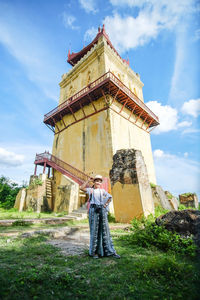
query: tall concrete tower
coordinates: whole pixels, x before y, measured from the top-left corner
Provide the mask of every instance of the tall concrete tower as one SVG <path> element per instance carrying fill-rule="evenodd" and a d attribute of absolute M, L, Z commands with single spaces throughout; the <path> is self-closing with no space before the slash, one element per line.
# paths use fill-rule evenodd
<path fill-rule="evenodd" d="M 67 73 L 63 75 L 60 84 L 60 94 L 59 105 L 44 116 L 44 123 L 50 127 L 55 133 L 52 154 L 64 161 L 89 174 L 92 172 L 101 174 L 107 178 L 112 165 L 112 158 L 118 149 L 124 149 L 133 148 L 141 150 L 146 164 L 150 181 L 156 184 L 156 180 L 149 132 L 151 128 L 159 124 L 158 119 L 152 111 L 144 104 L 142 88 L 143 84 L 140 79 L 140 76 L 129 67 L 129 61 L 122 59 L 111 43 L 103 25 L 102 29 L 98 28 L 98 33 L 94 40 L 87 46 L 77 53 L 68 54 L 68 63 L 72 65 L 72 69 Z"/>
<path fill-rule="evenodd" d="M 60 84 L 60 94 L 59 105 L 44 116 L 44 123 L 54 131 L 54 138 L 52 154 L 63 162 L 68 163 L 78 169 L 87 174 L 95 173 L 101 174 L 105 177 L 109 177 L 109 172 L 112 167 L 113 159 L 113 155 L 120 149 L 135 149 L 141 151 L 146 165 L 149 181 L 156 184 L 156 180 L 150 138 L 150 130 L 159 124 L 157 116 L 144 104 L 142 87 L 143 89 L 143 84 L 138 73 L 136 73 L 129 67 L 129 61 L 122 59 L 112 44 L 104 28 L 99 28 L 96 36 L 93 41 L 79 52 L 75 53 L 68 53 L 68 63 L 72 65 L 72 69 L 67 73 L 63 75 Z M 62 179 L 63 174 L 55 169 L 54 175 L 58 185 Z"/>

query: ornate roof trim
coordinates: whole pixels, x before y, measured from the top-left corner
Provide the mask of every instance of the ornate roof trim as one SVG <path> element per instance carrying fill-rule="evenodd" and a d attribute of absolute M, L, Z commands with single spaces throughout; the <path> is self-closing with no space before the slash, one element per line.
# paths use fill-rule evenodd
<path fill-rule="evenodd" d="M 94 45 L 98 43 L 99 38 L 102 36 L 104 36 L 107 42 L 107 43 L 116 54 L 121 58 L 123 62 L 127 63 L 129 66 L 129 60 L 122 59 L 118 52 L 117 51 L 112 44 L 105 30 L 105 25 L 103 24 L 102 30 L 99 26 L 98 31 L 98 32 L 96 36 L 90 44 L 85 47 L 80 51 L 76 53 L 72 52 L 70 55 L 70 49 L 68 52 L 68 58 L 67 62 L 73 66 L 91 49 Z"/>

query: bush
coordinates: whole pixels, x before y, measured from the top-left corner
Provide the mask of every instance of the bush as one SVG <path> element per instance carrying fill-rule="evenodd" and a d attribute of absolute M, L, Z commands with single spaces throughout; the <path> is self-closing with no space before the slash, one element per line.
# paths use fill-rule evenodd
<path fill-rule="evenodd" d="M 195 256 L 197 248 L 192 238 L 182 238 L 179 234 L 169 231 L 162 226 L 158 226 L 155 222 L 155 218 L 164 213 L 168 212 L 158 206 L 155 213 L 155 217 L 153 215 L 149 215 L 147 218 L 143 217 L 139 220 L 135 218 L 131 221 L 132 229 L 131 227 L 132 233 L 128 236 L 121 237 L 128 240 L 130 244 L 147 248 L 155 247 L 163 251 L 170 251 L 191 256 Z"/>
<path fill-rule="evenodd" d="M 16 196 L 18 193 L 21 187 L 19 187 L 17 183 L 12 182 L 7 178 L 3 176 L 1 176 L 0 179 L 0 207 L 7 209 L 13 207 L 15 202 Z"/>
<path fill-rule="evenodd" d="M 193 238 L 182 238 L 179 234 L 168 231 L 168 230 L 161 226 L 156 225 L 155 223 L 151 223 L 145 222 L 143 228 L 139 227 L 137 228 L 135 227 L 133 232 L 128 238 L 130 243 L 139 246 L 147 248 L 154 247 L 155 247 L 163 251 L 170 251 L 183 254 L 186 254 L 190 256 L 195 256 L 196 252 L 196 247 L 192 239 Z"/>

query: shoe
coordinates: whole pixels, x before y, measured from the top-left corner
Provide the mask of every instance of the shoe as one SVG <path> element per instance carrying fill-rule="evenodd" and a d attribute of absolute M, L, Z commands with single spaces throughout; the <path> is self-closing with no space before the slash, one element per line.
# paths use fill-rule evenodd
<path fill-rule="evenodd" d="M 97 255 L 91 256 L 95 259 L 98 259 L 100 257 Z"/>
<path fill-rule="evenodd" d="M 116 253 L 111 256 L 114 258 L 120 259 L 121 258 L 120 255 L 119 255 Z"/>

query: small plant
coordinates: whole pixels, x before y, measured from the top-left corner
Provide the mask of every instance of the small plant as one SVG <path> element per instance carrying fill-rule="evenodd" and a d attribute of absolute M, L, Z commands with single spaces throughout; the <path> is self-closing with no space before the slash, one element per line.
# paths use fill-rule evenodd
<path fill-rule="evenodd" d="M 13 222 L 12 225 L 13 226 L 29 226 L 30 224 L 23 220 L 17 220 Z"/>
<path fill-rule="evenodd" d="M 151 188 L 155 188 L 156 186 L 156 184 L 152 183 L 150 183 Z"/>
<path fill-rule="evenodd" d="M 182 196 L 187 197 L 192 196 L 197 194 L 195 193 L 187 192 L 189 193 L 184 193 L 179 196 Z"/>
<path fill-rule="evenodd" d="M 185 205 L 181 204 L 180 204 L 178 208 L 178 210 L 192 209 L 194 210 L 197 208 L 193 207 L 186 207 Z"/>
<path fill-rule="evenodd" d="M 39 185 L 42 186 L 43 182 L 41 179 L 37 178 L 36 178 L 31 182 L 30 187 L 34 187 Z"/>
<path fill-rule="evenodd" d="M 108 215 L 108 222 L 111 223 L 116 223 L 116 221 L 114 215 L 109 212 Z"/>

